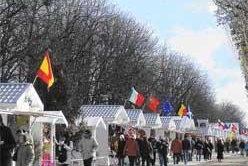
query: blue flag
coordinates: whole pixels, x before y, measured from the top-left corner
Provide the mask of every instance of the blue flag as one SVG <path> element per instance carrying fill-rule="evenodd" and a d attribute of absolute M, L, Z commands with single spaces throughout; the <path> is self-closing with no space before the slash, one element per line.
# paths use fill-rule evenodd
<path fill-rule="evenodd" d="M 168 101 L 164 101 L 163 104 L 163 109 L 162 110 L 164 115 L 170 115 L 173 110 L 173 107 L 169 101 L 167 100 Z"/>

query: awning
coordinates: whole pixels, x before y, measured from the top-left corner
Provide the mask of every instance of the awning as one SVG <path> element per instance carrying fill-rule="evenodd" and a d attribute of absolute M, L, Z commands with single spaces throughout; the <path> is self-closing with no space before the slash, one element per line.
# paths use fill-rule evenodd
<path fill-rule="evenodd" d="M 35 112 L 29 111 L 31 112 L 21 111 L 17 111 L 12 109 L 8 109 L 4 110 L 0 109 L 0 114 L 13 115 L 23 115 L 37 117 L 45 115 L 44 114 L 44 112 Z"/>
<path fill-rule="evenodd" d="M 44 111 L 42 116 L 37 117 L 35 121 L 37 122 L 44 123 L 59 124 L 65 124 L 68 128 L 68 122 L 65 117 L 62 111 Z"/>

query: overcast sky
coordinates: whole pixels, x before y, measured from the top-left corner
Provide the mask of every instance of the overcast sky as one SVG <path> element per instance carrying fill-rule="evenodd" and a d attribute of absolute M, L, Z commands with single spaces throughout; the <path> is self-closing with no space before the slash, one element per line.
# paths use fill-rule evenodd
<path fill-rule="evenodd" d="M 231 101 L 240 106 L 242 110 L 247 111 L 248 106 L 244 79 L 240 67 L 240 63 L 238 59 L 238 55 L 230 40 L 229 32 L 223 27 L 218 27 L 214 13 L 216 7 L 211 0 L 110 0 L 112 3 L 117 5 L 120 10 L 130 14 L 130 16 L 135 17 L 137 21 L 144 23 L 155 32 L 155 35 L 159 37 L 160 41 L 166 43 L 170 50 L 175 50 L 184 54 L 196 62 L 196 63 L 202 70 L 207 72 L 214 90 L 215 90 L 216 96 L 218 102 L 225 101 Z"/>

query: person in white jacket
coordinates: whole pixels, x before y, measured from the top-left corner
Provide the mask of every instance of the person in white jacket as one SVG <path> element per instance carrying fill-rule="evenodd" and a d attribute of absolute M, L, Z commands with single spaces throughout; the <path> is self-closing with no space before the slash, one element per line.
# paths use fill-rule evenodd
<path fill-rule="evenodd" d="M 98 145 L 97 141 L 93 138 L 92 137 L 91 131 L 90 130 L 86 130 L 83 134 L 81 139 L 78 145 L 79 149 L 79 150 L 84 161 L 84 166 L 90 166 L 92 165 L 92 161 L 98 147 Z"/>
<path fill-rule="evenodd" d="M 66 161 L 65 161 L 61 163 L 58 164 L 61 166 L 69 166 L 71 163 L 72 156 L 71 153 L 72 155 L 73 146 L 73 142 L 71 141 L 69 141 L 69 144 L 66 144 L 65 141 L 65 137 L 62 137 L 58 143 L 55 138 L 56 144 L 57 144 L 59 149 L 63 148 L 61 147 L 65 148 L 67 153 L 65 154 L 67 154 L 66 157 L 67 155 Z"/>

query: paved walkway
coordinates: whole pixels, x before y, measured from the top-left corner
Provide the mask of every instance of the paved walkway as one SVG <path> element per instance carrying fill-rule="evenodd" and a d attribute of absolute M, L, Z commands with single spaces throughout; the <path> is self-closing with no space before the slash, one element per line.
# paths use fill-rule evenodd
<path fill-rule="evenodd" d="M 215 155 L 213 158 L 213 160 L 209 161 L 203 161 L 199 162 L 193 161 L 188 163 L 187 165 L 190 166 L 248 166 L 248 157 L 243 157 L 237 154 L 233 155 L 234 154 L 225 154 L 224 156 L 224 160 L 221 161 L 223 162 L 218 162 Z M 170 162 L 168 165 L 169 166 L 175 165 Z M 185 165 L 183 164 L 185 163 L 181 162 L 177 165 Z"/>

